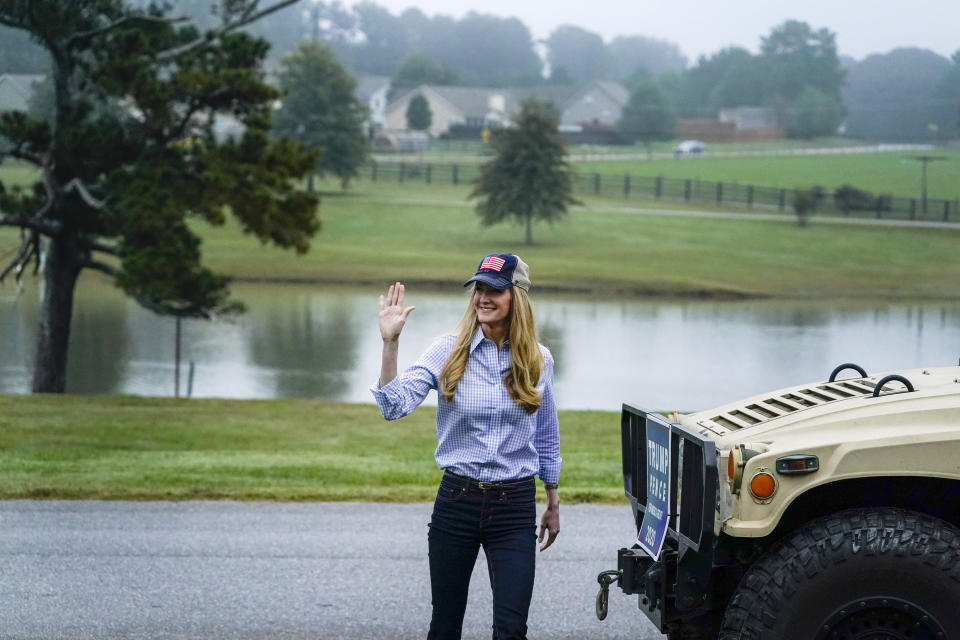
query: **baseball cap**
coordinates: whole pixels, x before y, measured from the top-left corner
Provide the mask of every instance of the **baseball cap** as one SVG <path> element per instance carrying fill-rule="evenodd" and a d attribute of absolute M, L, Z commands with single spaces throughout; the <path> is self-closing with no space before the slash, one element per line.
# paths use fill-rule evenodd
<path fill-rule="evenodd" d="M 482 282 L 500 291 L 516 285 L 528 292 L 531 285 L 528 265 L 516 255 L 505 253 L 496 253 L 485 256 L 480 263 L 474 276 L 465 282 L 464 287 L 473 282 Z"/>

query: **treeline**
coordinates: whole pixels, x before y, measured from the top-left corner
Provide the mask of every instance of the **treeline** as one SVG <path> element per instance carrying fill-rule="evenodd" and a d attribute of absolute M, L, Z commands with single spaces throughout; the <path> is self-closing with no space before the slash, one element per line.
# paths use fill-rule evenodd
<path fill-rule="evenodd" d="M 607 42 L 599 35 L 576 26 L 559 26 L 539 45 L 521 20 L 473 12 L 459 19 L 441 15 L 430 17 L 413 8 L 396 15 L 372 1 L 351 7 L 319 0 L 304 0 L 251 25 L 248 30 L 272 42 L 271 56 L 275 66 L 304 39 L 321 40 L 353 75 L 382 75 L 392 77 L 395 91 L 423 83 L 499 87 L 578 83 L 598 79 L 617 80 L 635 94 L 634 113 L 655 112 L 658 129 L 678 118 L 715 118 L 720 109 L 741 106 L 765 106 L 774 111 L 777 124 L 795 138 L 843 133 L 860 138 L 892 140 L 940 140 L 960 135 L 960 50 L 950 60 L 925 49 L 900 49 L 858 60 L 839 58 L 834 32 L 798 21 L 786 21 L 761 38 L 757 54 L 740 47 L 726 48 L 689 64 L 676 44 L 640 35 L 619 37 Z M 21 33 L 0 29 L 0 72 L 44 73 L 48 65 L 42 52 Z M 216 27 L 219 18 L 210 0 L 170 0 L 173 14 L 190 15 L 201 29 Z"/>

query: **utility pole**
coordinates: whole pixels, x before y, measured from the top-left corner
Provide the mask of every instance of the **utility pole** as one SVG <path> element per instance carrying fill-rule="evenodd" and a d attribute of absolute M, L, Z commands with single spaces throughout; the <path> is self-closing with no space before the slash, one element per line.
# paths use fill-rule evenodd
<path fill-rule="evenodd" d="M 920 156 L 909 156 L 908 159 L 921 162 L 922 167 L 921 176 L 921 210 L 922 214 L 927 214 L 927 165 L 931 162 L 942 160 L 946 160 L 946 156 L 938 156 L 922 155 Z"/>

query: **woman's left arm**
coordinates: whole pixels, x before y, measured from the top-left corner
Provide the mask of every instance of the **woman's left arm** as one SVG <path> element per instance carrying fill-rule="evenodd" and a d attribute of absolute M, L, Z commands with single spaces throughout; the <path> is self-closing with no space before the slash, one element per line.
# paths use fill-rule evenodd
<path fill-rule="evenodd" d="M 547 507 L 541 519 L 538 540 L 543 543 L 545 533 L 550 534 L 540 548 L 541 552 L 552 544 L 559 533 L 559 499 L 557 487 L 562 460 L 560 453 L 559 424 L 552 386 L 553 380 L 553 357 L 545 348 L 545 379 L 541 404 L 537 412 L 537 422 L 534 444 L 539 456 L 540 466 L 539 476 L 544 483 L 547 497 Z"/>

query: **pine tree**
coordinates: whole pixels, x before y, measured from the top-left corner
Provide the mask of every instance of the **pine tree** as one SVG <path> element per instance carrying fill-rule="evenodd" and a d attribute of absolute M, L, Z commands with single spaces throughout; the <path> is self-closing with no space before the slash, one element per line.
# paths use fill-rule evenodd
<path fill-rule="evenodd" d="M 573 182 L 572 169 L 566 158 L 566 143 L 558 130 L 558 117 L 548 106 L 535 101 L 528 101 L 523 103 L 512 126 L 494 131 L 489 139 L 494 156 L 481 166 L 479 177 L 469 198 L 480 198 L 475 208 L 484 225 L 492 225 L 511 217 L 524 224 L 526 245 L 533 244 L 532 221 L 538 219 L 553 222 L 566 214 L 568 205 L 580 203 L 572 197 Z"/>
<path fill-rule="evenodd" d="M 193 220 L 222 226 L 227 209 L 238 219 L 241 228 L 266 242 L 305 253 L 318 226 L 315 198 L 294 188 L 293 183 L 313 166 L 315 156 L 293 141 L 269 139 L 270 117 L 278 93 L 263 82 L 262 64 L 269 45 L 237 29 L 296 1 L 280 0 L 265 6 L 258 0 L 225 0 L 219 7 L 220 27 L 201 33 L 184 18 L 169 15 L 156 3 L 143 10 L 123 0 L 16 0 L 0 2 L 0 23 L 27 33 L 51 55 L 54 101 L 51 123 L 18 111 L 0 114 L 0 138 L 5 138 L 4 154 L 35 165 L 43 178 L 28 190 L 0 184 L 0 226 L 20 227 L 23 241 L 10 262 L 0 266 L 0 280 L 13 274 L 18 280 L 31 263 L 44 272 L 32 390 L 36 392 L 63 392 L 75 287 L 81 271 L 91 269 L 110 276 L 123 291 L 157 313 L 203 318 L 237 309 L 228 298 L 227 280 L 201 265 L 200 239 L 193 230 Z M 233 116 L 244 128 L 236 138 L 220 139 L 215 134 L 219 117 Z"/>

